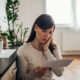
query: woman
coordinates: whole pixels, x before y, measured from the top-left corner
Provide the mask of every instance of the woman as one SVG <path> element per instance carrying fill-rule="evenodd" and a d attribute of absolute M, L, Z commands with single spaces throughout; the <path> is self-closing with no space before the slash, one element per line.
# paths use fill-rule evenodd
<path fill-rule="evenodd" d="M 29 38 L 27 42 L 26 40 L 26 43 L 19 47 L 18 52 L 17 50 L 18 59 L 17 63 L 18 73 L 18 80 L 54 80 L 56 79 L 52 77 L 54 77 L 54 74 L 58 76 L 61 76 L 63 72 L 64 68 L 62 67 L 54 67 L 52 71 L 52 69 L 49 69 L 49 67 L 43 67 L 44 63 L 48 60 L 50 59 L 54 60 L 58 59 L 62 59 L 60 51 L 57 43 L 54 43 L 52 38 L 55 27 L 54 21 L 53 20 L 50 15 L 46 14 L 43 14 L 39 16 L 35 21 L 33 25 L 31 33 Z"/>

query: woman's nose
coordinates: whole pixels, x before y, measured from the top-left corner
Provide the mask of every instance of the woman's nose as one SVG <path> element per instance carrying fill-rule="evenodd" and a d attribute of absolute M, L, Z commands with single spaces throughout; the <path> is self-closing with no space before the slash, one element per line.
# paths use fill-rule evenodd
<path fill-rule="evenodd" d="M 49 33 L 46 33 L 45 36 L 47 38 L 49 38 L 50 34 L 49 36 Z"/>

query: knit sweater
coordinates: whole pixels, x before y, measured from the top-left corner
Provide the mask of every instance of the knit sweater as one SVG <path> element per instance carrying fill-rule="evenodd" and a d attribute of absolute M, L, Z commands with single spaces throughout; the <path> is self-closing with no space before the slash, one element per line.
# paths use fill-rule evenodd
<path fill-rule="evenodd" d="M 39 78 L 34 74 L 33 69 L 37 66 L 43 66 L 46 61 L 50 59 L 53 60 L 58 59 L 62 59 L 61 54 L 59 47 L 57 43 L 55 43 L 56 47 L 56 49 L 52 52 L 54 52 L 54 56 L 48 48 L 48 50 L 44 52 L 44 55 L 43 52 L 36 49 L 32 46 L 31 42 L 27 42 L 29 43 L 26 43 L 19 47 L 17 51 L 18 58 L 17 62 L 17 66 L 18 72 L 17 70 L 18 74 L 18 80 L 55 80 L 54 74 L 58 76 L 61 76 L 63 72 L 63 69 L 65 68 L 61 67 L 54 67 L 53 70 L 47 70 L 45 74 L 40 78 Z"/>

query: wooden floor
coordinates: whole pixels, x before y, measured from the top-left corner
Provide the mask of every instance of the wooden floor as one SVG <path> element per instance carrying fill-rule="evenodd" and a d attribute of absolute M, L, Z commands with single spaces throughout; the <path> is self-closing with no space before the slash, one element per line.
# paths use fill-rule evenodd
<path fill-rule="evenodd" d="M 74 56 L 76 55 L 72 56 L 68 55 L 70 56 L 62 56 L 63 59 L 74 59 L 74 61 L 68 66 L 64 68 L 64 71 L 62 76 L 60 77 L 55 76 L 56 80 L 80 80 L 80 55 L 76 56 Z"/>

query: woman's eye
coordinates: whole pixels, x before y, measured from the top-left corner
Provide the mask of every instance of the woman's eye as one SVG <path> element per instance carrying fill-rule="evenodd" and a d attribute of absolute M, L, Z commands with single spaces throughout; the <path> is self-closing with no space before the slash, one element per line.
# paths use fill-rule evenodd
<path fill-rule="evenodd" d="M 41 31 L 45 32 L 47 31 L 43 30 Z"/>
<path fill-rule="evenodd" d="M 48 33 L 51 34 L 52 34 L 52 32 Z"/>

